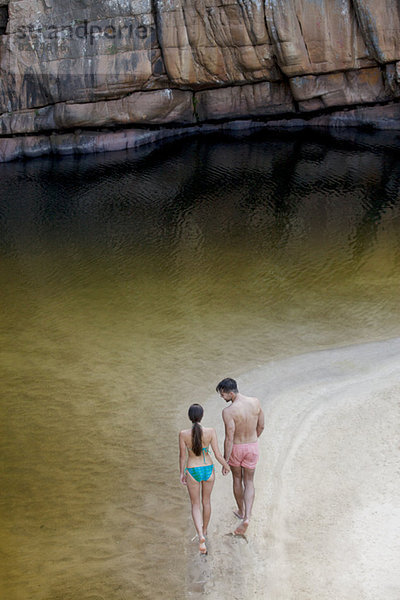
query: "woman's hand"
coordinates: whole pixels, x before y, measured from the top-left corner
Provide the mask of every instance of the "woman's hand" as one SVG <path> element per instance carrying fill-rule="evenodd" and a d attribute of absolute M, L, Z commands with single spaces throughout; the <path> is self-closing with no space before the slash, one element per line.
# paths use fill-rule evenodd
<path fill-rule="evenodd" d="M 187 481 L 185 473 L 181 473 L 180 476 L 180 481 L 183 485 L 187 485 Z"/>
<path fill-rule="evenodd" d="M 228 474 L 230 471 L 229 465 L 228 467 L 223 466 L 222 469 L 222 473 L 224 476 Z"/>

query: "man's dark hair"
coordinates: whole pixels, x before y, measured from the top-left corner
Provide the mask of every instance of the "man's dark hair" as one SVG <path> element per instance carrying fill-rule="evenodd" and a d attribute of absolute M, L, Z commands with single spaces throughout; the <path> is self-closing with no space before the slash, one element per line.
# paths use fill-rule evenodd
<path fill-rule="evenodd" d="M 217 384 L 216 391 L 219 392 L 231 392 L 238 393 L 237 383 L 234 379 L 230 378 L 226 378 L 221 381 Z"/>

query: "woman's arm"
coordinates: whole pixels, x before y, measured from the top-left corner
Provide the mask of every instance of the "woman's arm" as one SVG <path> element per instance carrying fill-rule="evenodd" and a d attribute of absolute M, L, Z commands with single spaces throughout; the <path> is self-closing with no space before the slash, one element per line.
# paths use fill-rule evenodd
<path fill-rule="evenodd" d="M 222 455 L 219 449 L 217 437 L 215 429 L 212 429 L 212 433 L 211 444 L 215 457 L 219 463 L 223 466 L 223 470 L 222 471 L 225 476 L 229 471 L 230 473 L 230 469 L 229 465 Z"/>
<path fill-rule="evenodd" d="M 186 480 L 186 476 L 184 471 L 186 459 L 186 445 L 183 436 L 183 432 L 179 432 L 179 460 L 180 476 L 180 480 L 183 485 L 186 485 L 187 481 Z"/>

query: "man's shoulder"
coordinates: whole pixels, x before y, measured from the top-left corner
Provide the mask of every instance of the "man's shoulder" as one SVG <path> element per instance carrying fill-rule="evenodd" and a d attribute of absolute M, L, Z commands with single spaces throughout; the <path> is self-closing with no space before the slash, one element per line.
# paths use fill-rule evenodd
<path fill-rule="evenodd" d="M 245 397 L 245 404 L 247 408 L 246 410 L 250 410 L 251 412 L 255 411 L 259 413 L 261 409 L 261 404 L 258 398 L 256 397 L 252 397 L 248 396 L 250 397 Z"/>
<path fill-rule="evenodd" d="M 249 403 L 254 404 L 260 404 L 260 402 L 258 398 L 257 397 L 247 396 L 243 396 L 244 400 Z"/>
<path fill-rule="evenodd" d="M 234 406 L 233 404 L 226 407 L 222 410 L 222 414 L 223 418 L 228 418 L 234 414 Z"/>

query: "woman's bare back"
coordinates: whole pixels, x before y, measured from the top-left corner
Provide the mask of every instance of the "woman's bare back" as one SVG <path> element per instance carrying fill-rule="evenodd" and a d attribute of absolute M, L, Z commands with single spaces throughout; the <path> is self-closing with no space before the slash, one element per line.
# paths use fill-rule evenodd
<path fill-rule="evenodd" d="M 192 429 L 189 429 L 181 431 L 181 435 L 185 443 L 188 453 L 188 461 L 187 466 L 192 467 L 201 466 L 205 464 L 208 465 L 213 464 L 210 456 L 207 451 L 202 451 L 199 456 L 194 453 L 192 449 Z M 208 428 L 202 427 L 202 448 L 206 448 L 210 446 L 213 436 L 213 428 Z"/>

